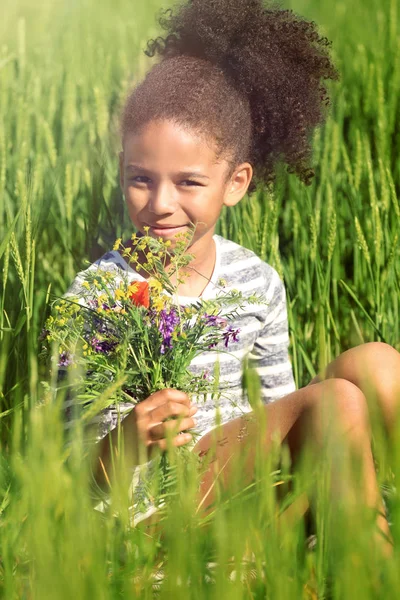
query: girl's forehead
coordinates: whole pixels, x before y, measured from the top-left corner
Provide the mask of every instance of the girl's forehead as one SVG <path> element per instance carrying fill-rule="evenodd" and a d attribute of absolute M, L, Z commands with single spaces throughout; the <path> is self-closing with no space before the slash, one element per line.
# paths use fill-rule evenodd
<path fill-rule="evenodd" d="M 216 151 L 215 142 L 204 137 L 193 129 L 168 121 L 151 121 L 140 129 L 126 134 L 123 143 L 125 162 L 132 160 L 172 162 L 176 161 L 189 164 L 197 163 L 211 166 L 216 163 Z"/>

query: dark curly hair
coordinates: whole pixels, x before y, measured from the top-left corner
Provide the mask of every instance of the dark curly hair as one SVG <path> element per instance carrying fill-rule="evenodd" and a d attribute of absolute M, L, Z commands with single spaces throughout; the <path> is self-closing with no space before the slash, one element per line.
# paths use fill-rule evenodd
<path fill-rule="evenodd" d="M 249 190 L 253 191 L 258 182 L 273 181 L 276 162 L 281 161 L 306 184 L 310 183 L 314 173 L 310 165 L 311 153 L 311 134 L 314 128 L 324 121 L 329 98 L 322 80 L 337 79 L 338 75 L 329 55 L 330 42 L 318 34 L 315 24 L 275 5 L 267 5 L 261 0 L 191 0 L 174 8 L 162 11 L 158 21 L 167 34 L 147 43 L 147 55 L 151 57 L 157 54 L 162 57 L 128 98 L 122 116 L 122 136 L 141 127 L 150 120 L 167 118 L 185 127 L 189 127 L 203 137 L 216 142 L 218 157 L 223 156 L 230 164 L 228 179 L 238 163 L 248 161 L 254 166 L 254 180 Z"/>

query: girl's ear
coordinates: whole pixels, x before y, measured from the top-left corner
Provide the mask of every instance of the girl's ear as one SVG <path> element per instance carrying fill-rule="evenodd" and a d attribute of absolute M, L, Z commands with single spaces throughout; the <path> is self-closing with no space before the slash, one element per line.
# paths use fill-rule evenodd
<path fill-rule="evenodd" d="M 253 169 L 250 163 L 246 162 L 237 166 L 228 183 L 223 204 L 227 206 L 234 206 L 243 198 L 246 193 L 252 179 L 253 173 Z"/>
<path fill-rule="evenodd" d="M 120 186 L 123 193 L 124 191 L 124 154 L 122 150 L 119 154 L 119 172 Z"/>

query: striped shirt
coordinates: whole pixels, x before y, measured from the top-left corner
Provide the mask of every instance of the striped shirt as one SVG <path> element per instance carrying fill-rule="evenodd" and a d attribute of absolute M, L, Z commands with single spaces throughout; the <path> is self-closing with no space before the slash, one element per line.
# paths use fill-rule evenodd
<path fill-rule="evenodd" d="M 216 361 L 219 361 L 219 387 L 220 395 L 217 402 L 211 395 L 198 403 L 196 434 L 202 435 L 214 427 L 218 414 L 218 422 L 224 423 L 250 411 L 251 407 L 242 390 L 243 359 L 247 357 L 251 366 L 256 370 L 260 378 L 262 402 L 269 403 L 296 390 L 288 350 L 289 341 L 285 289 L 276 271 L 251 251 L 218 235 L 214 235 L 216 250 L 216 262 L 212 276 L 200 298 L 196 297 L 179 296 L 174 300 L 183 306 L 196 302 L 200 299 L 209 300 L 221 293 L 221 280 L 225 291 L 239 290 L 244 296 L 258 294 L 266 301 L 262 304 L 246 304 L 235 319 L 229 323 L 234 328 L 240 330 L 238 342 L 231 344 L 227 353 L 222 343 L 214 350 L 204 352 L 192 361 L 189 369 L 196 374 L 208 370 L 212 375 Z M 104 255 L 87 269 L 79 273 L 64 296 L 84 296 L 83 283 L 88 272 L 99 269 L 115 273 L 116 278 L 120 277 L 130 281 L 143 279 L 124 259 L 118 251 L 111 251 Z M 99 428 L 97 438 L 102 438 L 117 425 L 118 418 L 123 418 L 123 413 L 133 408 L 131 403 L 121 403 L 117 406 L 110 406 L 96 420 Z"/>

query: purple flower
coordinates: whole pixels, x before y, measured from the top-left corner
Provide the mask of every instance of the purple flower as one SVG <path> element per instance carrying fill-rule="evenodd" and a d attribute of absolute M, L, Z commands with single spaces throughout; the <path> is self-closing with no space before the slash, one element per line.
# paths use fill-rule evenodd
<path fill-rule="evenodd" d="M 227 349 L 229 343 L 231 342 L 235 342 L 235 343 L 239 341 L 239 339 L 238 335 L 240 331 L 240 329 L 235 329 L 231 326 L 229 326 L 229 327 L 223 334 L 224 344 Z"/>
<path fill-rule="evenodd" d="M 227 322 L 227 320 L 217 315 L 208 315 L 206 312 L 202 317 L 206 320 L 206 324 L 209 326 L 222 327 L 226 326 Z"/>
<path fill-rule="evenodd" d="M 91 339 L 90 343 L 93 349 L 97 352 L 105 354 L 109 354 L 115 348 L 116 344 L 116 343 L 108 341 L 109 340 L 99 340 L 99 339 L 95 337 Z"/>
<path fill-rule="evenodd" d="M 61 367 L 67 367 L 72 364 L 72 360 L 70 355 L 67 351 L 63 351 L 59 356 L 58 366 Z"/>
<path fill-rule="evenodd" d="M 175 309 L 171 308 L 168 313 L 165 309 L 159 312 L 159 330 L 162 335 L 162 341 L 160 351 L 161 354 L 165 354 L 165 350 L 172 347 L 172 335 L 176 326 L 180 323 L 179 317 Z"/>

